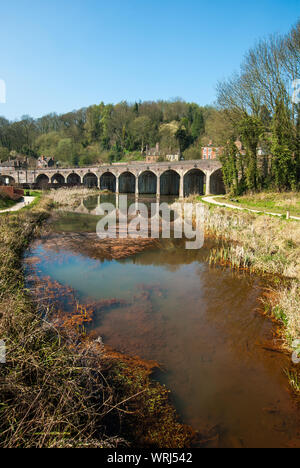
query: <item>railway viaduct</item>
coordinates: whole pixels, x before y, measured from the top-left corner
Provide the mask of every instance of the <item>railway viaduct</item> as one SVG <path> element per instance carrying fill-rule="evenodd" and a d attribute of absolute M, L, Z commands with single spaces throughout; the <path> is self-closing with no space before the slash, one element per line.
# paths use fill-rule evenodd
<path fill-rule="evenodd" d="M 97 187 L 102 190 L 109 190 L 116 193 L 155 194 L 159 197 L 161 195 L 175 195 L 181 197 L 185 197 L 191 194 L 221 194 L 225 192 L 220 161 L 213 160 L 195 160 L 189 161 L 150 163 L 120 163 L 82 168 L 47 168 L 34 170 L 0 168 L 0 184 L 22 186 L 26 188 L 55 188 L 67 186 L 85 186 L 91 188 Z"/>

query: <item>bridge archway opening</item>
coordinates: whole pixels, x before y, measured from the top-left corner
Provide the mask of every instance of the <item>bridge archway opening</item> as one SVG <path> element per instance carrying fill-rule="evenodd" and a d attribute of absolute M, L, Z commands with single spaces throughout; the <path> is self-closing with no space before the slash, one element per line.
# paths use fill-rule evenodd
<path fill-rule="evenodd" d="M 48 176 L 44 174 L 40 174 L 36 179 L 36 183 L 37 187 L 43 190 L 47 189 L 49 185 L 49 178 Z"/>
<path fill-rule="evenodd" d="M 225 194 L 226 192 L 225 186 L 223 178 L 223 174 L 222 169 L 219 169 L 212 174 L 210 178 L 210 193 L 213 195 L 218 195 Z"/>
<path fill-rule="evenodd" d="M 55 184 L 57 186 L 61 186 L 65 184 L 65 179 L 61 174 L 57 173 L 58 174 L 53 175 L 51 179 L 51 184 Z"/>
<path fill-rule="evenodd" d="M 79 175 L 75 173 L 72 173 L 68 175 L 67 180 L 67 184 L 71 186 L 77 186 L 81 185 L 81 179 Z"/>
<path fill-rule="evenodd" d="M 97 176 L 93 173 L 87 173 L 83 178 L 83 184 L 88 188 L 93 188 L 98 187 L 98 180 Z"/>
<path fill-rule="evenodd" d="M 12 176 L 6 175 L 1 175 L 0 178 L 0 185 L 12 186 L 15 185 L 15 180 Z"/>
<path fill-rule="evenodd" d="M 199 169 L 194 168 L 187 172 L 184 177 L 184 196 L 187 197 L 194 194 L 200 195 L 204 195 L 204 188 L 205 174 Z"/>
<path fill-rule="evenodd" d="M 139 194 L 156 194 L 157 192 L 157 176 L 151 171 L 147 170 L 140 175 L 138 180 L 139 188 Z"/>
<path fill-rule="evenodd" d="M 172 170 L 168 170 L 161 175 L 160 180 L 160 194 L 163 195 L 170 195 L 175 196 L 179 195 L 180 183 L 180 177 L 178 173 L 176 171 Z"/>
<path fill-rule="evenodd" d="M 130 172 L 123 172 L 119 177 L 119 192 L 121 193 L 125 193 L 129 194 L 131 193 L 135 193 L 135 189 L 136 179 L 134 175 Z"/>
<path fill-rule="evenodd" d="M 103 190 L 108 190 L 111 192 L 115 193 L 116 191 L 116 176 L 110 172 L 107 172 L 103 174 L 100 179 L 100 189 Z"/>

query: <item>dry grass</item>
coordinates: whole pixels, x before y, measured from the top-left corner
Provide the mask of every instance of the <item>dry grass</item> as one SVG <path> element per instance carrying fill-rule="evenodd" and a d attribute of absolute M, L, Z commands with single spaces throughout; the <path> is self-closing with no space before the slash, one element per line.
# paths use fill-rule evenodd
<path fill-rule="evenodd" d="M 57 204 L 61 206 L 73 206 L 78 204 L 78 199 L 86 197 L 93 195 L 97 195 L 102 194 L 100 190 L 96 188 L 94 189 L 75 187 L 73 188 L 61 188 L 57 190 L 52 190 L 48 196 L 50 200 Z"/>
<path fill-rule="evenodd" d="M 290 348 L 292 341 L 299 339 L 300 335 L 300 291 L 299 282 L 293 281 L 289 287 L 290 288 L 280 288 L 276 295 L 276 300 L 273 309 L 273 314 L 283 321 L 285 328 L 285 332 L 286 340 Z"/>
<path fill-rule="evenodd" d="M 247 257 L 249 263 L 252 271 L 260 272 L 284 276 L 290 278 L 296 278 L 300 281 L 300 223 L 296 221 L 286 221 L 262 215 L 258 216 L 247 212 L 241 212 L 237 213 L 218 207 L 207 210 L 206 226 L 209 232 L 215 235 L 231 242 L 231 257 L 237 259 Z"/>

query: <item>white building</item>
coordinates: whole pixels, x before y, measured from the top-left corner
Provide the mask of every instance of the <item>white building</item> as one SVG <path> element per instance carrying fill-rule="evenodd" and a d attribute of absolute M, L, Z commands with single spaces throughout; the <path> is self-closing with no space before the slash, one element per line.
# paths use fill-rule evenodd
<path fill-rule="evenodd" d="M 166 160 L 171 161 L 169 162 L 179 161 L 180 155 L 179 157 L 179 153 L 175 153 L 177 154 L 172 154 L 166 155 Z"/>

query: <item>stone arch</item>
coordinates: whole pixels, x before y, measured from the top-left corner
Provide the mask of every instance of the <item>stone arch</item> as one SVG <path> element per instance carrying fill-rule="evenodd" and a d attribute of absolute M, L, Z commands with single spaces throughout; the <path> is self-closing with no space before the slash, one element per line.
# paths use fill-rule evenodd
<path fill-rule="evenodd" d="M 36 178 L 36 183 L 37 187 L 43 189 L 47 189 L 49 184 L 49 177 L 45 174 L 39 174 Z"/>
<path fill-rule="evenodd" d="M 76 173 L 72 173 L 68 175 L 66 180 L 68 185 L 72 186 L 76 186 L 81 185 L 81 177 Z"/>
<path fill-rule="evenodd" d="M 83 184 L 88 188 L 93 188 L 98 187 L 98 180 L 97 176 L 93 173 L 91 172 L 89 172 L 85 174 L 83 178 Z"/>
<path fill-rule="evenodd" d="M 163 195 L 179 195 L 180 183 L 180 176 L 177 171 L 169 169 L 161 174 L 160 181 L 160 194 Z"/>
<path fill-rule="evenodd" d="M 65 184 L 65 179 L 63 175 L 59 173 L 55 173 L 51 178 L 51 184 L 56 184 L 54 185 L 60 186 Z"/>
<path fill-rule="evenodd" d="M 100 178 L 100 189 L 103 190 L 108 190 L 111 192 L 115 193 L 116 191 L 116 177 L 112 172 L 108 171 L 106 173 L 102 174 L 102 175 Z"/>
<path fill-rule="evenodd" d="M 132 172 L 126 171 L 122 173 L 121 173 L 119 177 L 119 192 L 122 193 L 135 193 L 136 179 L 135 175 Z"/>
<path fill-rule="evenodd" d="M 214 195 L 218 195 L 225 194 L 226 192 L 225 186 L 223 178 L 223 174 L 222 169 L 218 169 L 211 174 L 210 179 L 210 193 Z"/>
<path fill-rule="evenodd" d="M 200 195 L 204 195 L 204 188 L 205 174 L 202 170 L 197 168 L 192 168 L 194 169 L 188 170 L 184 176 L 184 196 L 187 197 L 190 195 L 195 194 Z"/>
<path fill-rule="evenodd" d="M 10 186 L 15 185 L 15 180 L 12 176 L 8 175 L 0 175 L 0 185 L 6 185 Z"/>
<path fill-rule="evenodd" d="M 152 171 L 151 170 L 147 170 L 140 174 L 140 175 L 138 179 L 139 189 L 139 194 L 156 194 L 157 192 L 157 178 L 156 174 Z"/>

